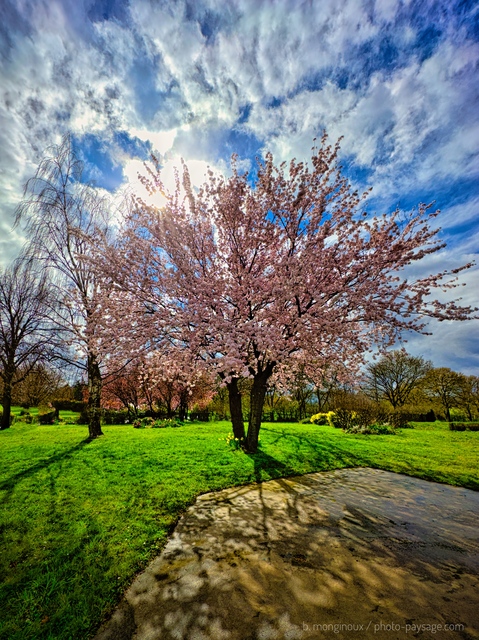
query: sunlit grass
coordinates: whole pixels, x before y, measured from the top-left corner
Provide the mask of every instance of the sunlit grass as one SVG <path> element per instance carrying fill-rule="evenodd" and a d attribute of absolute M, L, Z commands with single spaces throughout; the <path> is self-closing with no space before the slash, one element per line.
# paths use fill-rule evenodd
<path fill-rule="evenodd" d="M 48 639 L 82 639 L 94 632 L 106 612 L 111 609 L 130 580 L 163 545 L 177 518 L 199 493 L 277 477 L 352 466 L 372 466 L 467 487 L 479 489 L 479 432 L 450 432 L 444 424 L 422 425 L 394 436 L 371 436 L 349 435 L 328 426 L 265 424 L 261 432 L 261 451 L 253 456 L 230 448 L 224 440 L 231 428 L 227 423 L 197 423 L 174 429 L 134 429 L 130 426 L 104 426 L 105 437 L 86 443 L 87 427 L 62 425 L 50 426 L 28 425 L 17 422 L 11 429 L 0 433 L 0 524 L 1 538 L 0 571 L 4 577 L 1 589 L 0 638 L 7 640 Z"/>

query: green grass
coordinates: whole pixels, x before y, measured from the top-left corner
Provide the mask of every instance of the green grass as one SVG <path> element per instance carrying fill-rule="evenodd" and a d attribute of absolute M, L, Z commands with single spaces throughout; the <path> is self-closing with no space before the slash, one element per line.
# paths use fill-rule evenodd
<path fill-rule="evenodd" d="M 60 420 L 61 420 L 68 424 L 76 424 L 79 417 L 80 417 L 80 413 L 68 410 L 60 410 L 59 414 L 60 416 Z"/>
<path fill-rule="evenodd" d="M 350 435 L 326 426 L 264 424 L 261 433 L 261 451 L 253 456 L 229 449 L 224 440 L 230 429 L 229 423 L 197 423 L 175 429 L 136 430 L 129 426 L 104 426 L 105 437 L 91 442 L 85 442 L 86 426 L 44 426 L 16 423 L 11 429 L 0 433 L 0 570 L 2 575 L 0 621 L 0 639 L 5 640 L 49 639 L 62 640 L 80 640 L 94 633 L 105 614 L 111 611 L 131 579 L 161 548 L 178 517 L 199 493 L 276 477 L 354 466 L 371 466 L 479 490 L 479 432 L 450 432 L 445 424 L 418 425 L 415 430 L 405 430 L 396 436 L 368 436 Z"/>

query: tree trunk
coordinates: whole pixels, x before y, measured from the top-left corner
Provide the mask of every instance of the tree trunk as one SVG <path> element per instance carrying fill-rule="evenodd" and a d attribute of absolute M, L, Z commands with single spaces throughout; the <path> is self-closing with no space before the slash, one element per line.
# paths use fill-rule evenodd
<path fill-rule="evenodd" d="M 88 396 L 89 436 L 90 440 L 104 434 L 101 429 L 101 401 L 102 379 L 98 362 L 95 355 L 91 354 L 88 357 L 87 367 L 88 379 Z"/>
<path fill-rule="evenodd" d="M 180 402 L 178 410 L 179 414 L 179 420 L 184 422 L 187 418 L 188 412 L 188 392 L 186 391 L 182 391 L 180 395 Z"/>
<path fill-rule="evenodd" d="M 318 413 L 324 412 L 326 406 L 328 402 L 329 404 L 329 400 L 331 393 L 331 388 L 327 389 L 325 393 L 323 393 L 320 387 L 316 386 L 315 391 L 318 402 Z"/>
<path fill-rule="evenodd" d="M 245 433 L 242 409 L 241 394 L 238 387 L 238 378 L 232 378 L 230 382 L 227 383 L 227 387 L 229 396 L 229 404 L 234 437 L 239 439 L 240 441 L 245 439 Z"/>
<path fill-rule="evenodd" d="M 253 453 L 257 452 L 259 434 L 262 418 L 264 404 L 268 381 L 273 372 L 274 364 L 269 364 L 264 370 L 256 374 L 253 379 L 253 383 L 250 394 L 250 414 L 246 444 L 246 448 L 249 453 Z"/>
<path fill-rule="evenodd" d="M 0 430 L 4 430 L 10 427 L 10 421 L 12 398 L 12 388 L 9 383 L 5 382 L 4 387 L 2 399 L 2 403 L 3 411 L 2 420 L 0 426 Z"/>
<path fill-rule="evenodd" d="M 299 405 L 299 420 L 301 420 L 306 417 L 306 401 L 304 398 L 300 400 Z"/>

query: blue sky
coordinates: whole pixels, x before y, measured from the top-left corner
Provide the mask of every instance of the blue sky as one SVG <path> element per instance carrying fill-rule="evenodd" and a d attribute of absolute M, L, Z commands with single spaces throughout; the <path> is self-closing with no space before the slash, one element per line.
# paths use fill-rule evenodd
<path fill-rule="evenodd" d="M 26 179 L 33 174 L 44 149 L 70 130 L 91 180 L 114 194 L 127 186 L 138 188 L 137 173 L 152 150 L 161 153 L 167 176 L 183 157 L 189 163 L 194 181 L 200 182 L 208 165 L 226 172 L 230 154 L 236 151 L 247 169 L 256 155 L 270 149 L 277 159 L 308 158 L 313 138 L 325 128 L 333 140 L 343 135 L 342 161 L 351 179 L 360 187 L 374 186 L 367 210 L 381 212 L 434 200 L 442 212 L 439 220 L 448 248 L 422 269 L 454 267 L 476 258 L 479 246 L 479 76 L 479 5 L 474 1 L 318 0 L 154 0 L 2 0 L 0 11 L 0 263 L 15 256 L 22 242 L 20 230 L 11 231 L 14 211 Z M 477 322 L 432 324 L 433 337 L 412 337 L 406 347 L 433 360 L 435 364 L 479 375 L 479 335 Z M 478 267 L 464 275 L 463 302 L 479 306 Z"/>

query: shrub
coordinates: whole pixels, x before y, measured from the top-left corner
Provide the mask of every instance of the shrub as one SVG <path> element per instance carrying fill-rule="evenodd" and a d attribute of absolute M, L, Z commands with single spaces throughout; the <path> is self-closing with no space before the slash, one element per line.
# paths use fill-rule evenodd
<path fill-rule="evenodd" d="M 54 424 L 56 416 L 56 412 L 54 408 L 44 408 L 40 407 L 38 414 L 38 422 L 42 425 L 50 425 Z"/>
<path fill-rule="evenodd" d="M 80 415 L 77 420 L 77 424 L 81 425 L 85 425 L 89 424 L 89 415 L 88 410 L 85 406 L 80 413 Z"/>
<path fill-rule="evenodd" d="M 22 408 L 20 412 L 19 413 L 19 417 L 21 421 L 27 424 L 29 424 L 33 423 L 34 419 L 34 418 L 30 413 L 28 409 Z"/>
<path fill-rule="evenodd" d="M 458 422 L 463 423 L 467 421 L 467 417 L 465 413 L 465 412 L 455 408 L 451 408 L 450 411 L 451 422 Z"/>
<path fill-rule="evenodd" d="M 329 424 L 328 419 L 328 413 L 318 413 L 310 417 L 309 422 L 310 422 L 317 425 L 325 425 Z"/>
<path fill-rule="evenodd" d="M 388 424 L 374 424 L 369 426 L 370 434 L 375 435 L 396 435 L 397 433 L 396 429 L 392 425 Z"/>
<path fill-rule="evenodd" d="M 413 428 L 409 421 L 411 419 L 410 414 L 403 412 L 399 411 L 397 412 L 393 412 L 388 415 L 387 421 L 392 427 L 396 429 Z"/>
<path fill-rule="evenodd" d="M 155 421 L 155 419 L 151 417 L 148 416 L 146 417 L 136 419 L 133 423 L 133 427 L 138 429 L 139 428 L 152 428 L 153 425 Z"/>
<path fill-rule="evenodd" d="M 161 428 L 172 427 L 174 428 L 179 427 L 183 425 L 183 422 L 181 421 L 177 418 L 169 418 L 165 419 L 160 419 L 155 421 L 152 428 Z"/>
<path fill-rule="evenodd" d="M 81 401 L 71 400 L 54 400 L 51 404 L 55 409 L 58 415 L 60 410 L 65 411 L 82 412 L 86 407 L 86 403 Z"/>
<path fill-rule="evenodd" d="M 437 418 L 435 413 L 432 409 L 426 412 L 416 412 L 412 411 L 400 410 L 401 415 L 404 416 L 405 420 L 409 422 L 413 421 L 416 422 L 435 422 Z"/>
<path fill-rule="evenodd" d="M 203 422 L 207 422 L 211 420 L 211 415 L 209 411 L 192 411 L 194 412 L 190 412 L 189 416 L 190 420 L 195 420 Z"/>
<path fill-rule="evenodd" d="M 176 418 L 159 419 L 155 419 L 151 417 L 144 417 L 138 419 L 133 422 L 133 427 L 141 429 L 144 428 L 156 428 L 179 427 L 184 424 Z"/>
<path fill-rule="evenodd" d="M 472 423 L 454 422 L 450 422 L 449 425 L 449 429 L 453 431 L 464 431 L 468 430 L 473 431 L 479 431 L 479 423 Z"/>
<path fill-rule="evenodd" d="M 334 420 L 335 412 L 333 411 L 329 411 L 327 414 L 327 420 L 329 425 L 334 427 Z"/>
<path fill-rule="evenodd" d="M 112 425 L 125 424 L 129 422 L 129 416 L 127 410 L 104 410 L 102 416 L 102 420 L 104 424 L 108 425 Z"/>
<path fill-rule="evenodd" d="M 396 430 L 391 425 L 385 424 L 373 424 L 365 426 L 354 426 L 347 431 L 350 433 L 355 433 L 365 435 L 396 435 Z"/>
<path fill-rule="evenodd" d="M 149 409 L 145 410 L 147 411 L 143 411 L 138 414 L 140 419 L 141 418 L 146 417 L 151 417 L 157 419 L 163 419 L 167 417 L 165 412 L 163 411 L 153 411 Z"/>
<path fill-rule="evenodd" d="M 15 417 L 11 412 L 10 417 L 10 427 L 15 421 Z M 0 422 L 3 418 L 3 411 L 0 407 Z"/>
<path fill-rule="evenodd" d="M 395 434 L 396 430 L 395 420 L 397 424 L 405 424 L 399 417 L 392 417 L 396 414 L 386 414 L 380 407 L 372 405 L 360 408 L 355 411 L 347 409 L 339 409 L 335 412 L 330 412 L 329 416 L 330 424 L 336 428 L 340 428 L 349 433 L 364 434 L 374 434 L 378 435 Z"/>
<path fill-rule="evenodd" d="M 346 409 L 338 409 L 334 412 L 330 412 L 328 415 L 328 419 L 331 425 L 336 428 L 340 428 L 346 431 L 350 429 L 355 426 L 355 420 L 357 413 L 353 411 Z"/>
<path fill-rule="evenodd" d="M 371 404 L 371 405 L 360 408 L 352 412 L 352 418 L 353 426 L 361 429 L 365 429 L 376 423 L 381 424 L 385 423 L 387 421 L 386 414 L 376 406 Z"/>

